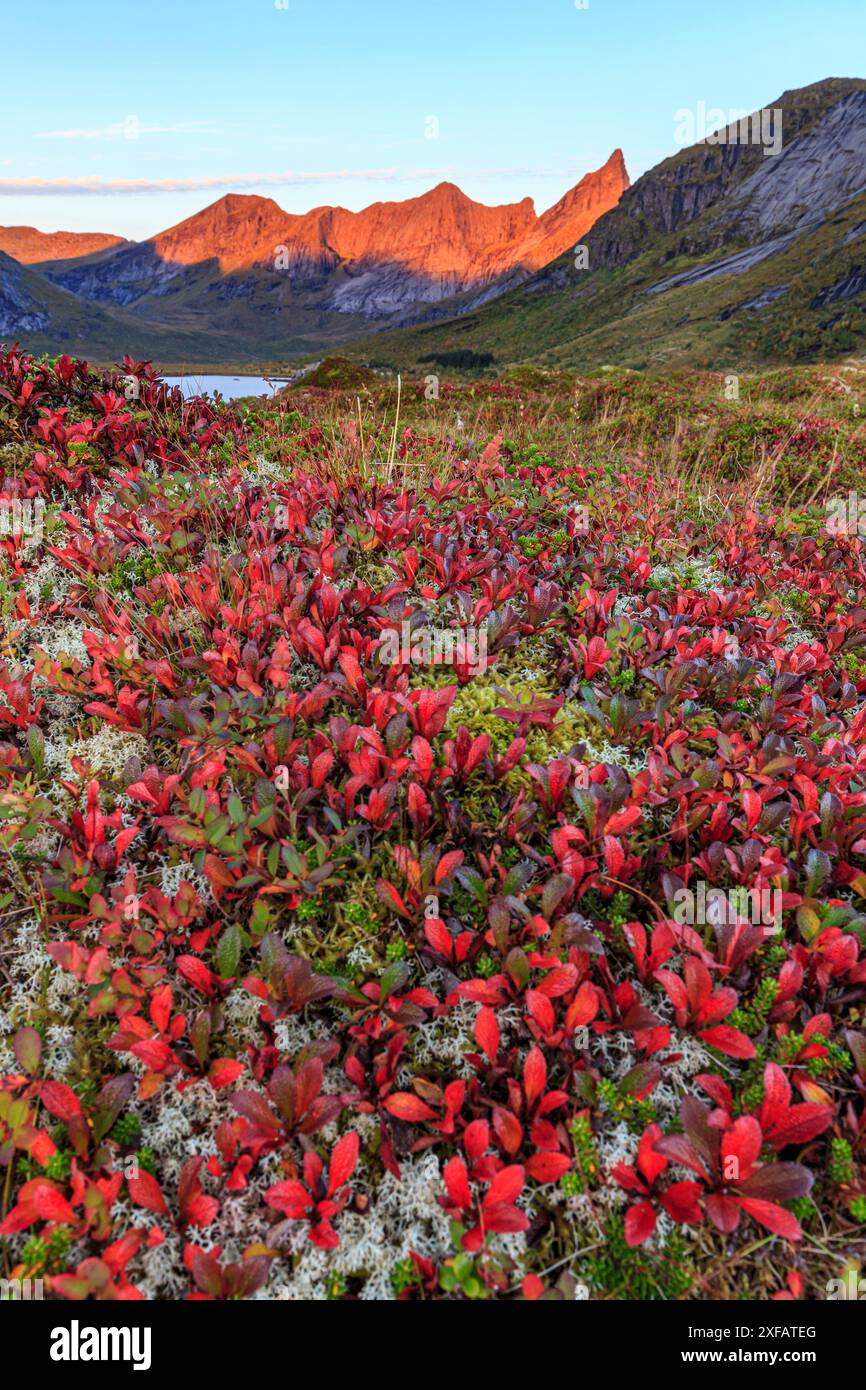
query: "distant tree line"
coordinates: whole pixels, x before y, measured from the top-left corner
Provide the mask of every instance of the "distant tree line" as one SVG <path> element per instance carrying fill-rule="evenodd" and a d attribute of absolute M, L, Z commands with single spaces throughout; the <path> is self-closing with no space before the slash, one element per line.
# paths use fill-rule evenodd
<path fill-rule="evenodd" d="M 459 370 L 472 370 L 484 368 L 493 364 L 495 360 L 494 355 L 488 352 L 478 352 L 468 349 L 458 349 L 454 350 L 428 354 L 418 358 L 419 363 L 430 363 Z"/>

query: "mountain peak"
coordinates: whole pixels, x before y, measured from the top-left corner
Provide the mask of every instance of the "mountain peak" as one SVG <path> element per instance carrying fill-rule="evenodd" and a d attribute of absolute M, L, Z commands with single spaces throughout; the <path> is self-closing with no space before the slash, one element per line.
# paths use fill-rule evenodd
<path fill-rule="evenodd" d="M 421 197 L 428 200 L 437 200 L 454 199 L 464 202 L 472 201 L 457 185 L 450 181 L 443 180 Z"/>
<path fill-rule="evenodd" d="M 527 269 L 540 269 L 582 239 L 598 219 L 615 206 L 630 184 L 622 151 L 617 147 L 600 168 L 587 174 L 537 220 L 537 224 L 517 253 L 516 263 Z"/>
<path fill-rule="evenodd" d="M 229 192 L 201 211 L 205 213 L 220 207 L 231 214 L 243 215 L 260 208 L 266 207 L 280 211 L 279 206 L 273 199 L 254 194 L 241 194 Z"/>

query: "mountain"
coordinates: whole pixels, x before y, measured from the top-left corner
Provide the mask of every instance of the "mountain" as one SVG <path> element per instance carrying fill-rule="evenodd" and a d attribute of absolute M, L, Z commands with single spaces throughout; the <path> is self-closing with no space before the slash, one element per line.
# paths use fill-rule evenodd
<path fill-rule="evenodd" d="M 579 270 L 571 253 L 562 254 L 513 289 L 450 320 L 362 339 L 346 351 L 403 370 L 453 354 L 492 354 L 496 368 L 528 360 L 586 371 L 605 363 L 641 368 L 676 365 L 733 369 L 765 363 L 835 357 L 866 348 L 866 80 L 830 79 L 785 93 L 767 108 L 782 110 L 779 153 L 765 154 L 762 145 L 743 138 L 744 125 L 727 133 L 724 143 L 705 141 L 678 152 L 638 179 L 585 236 L 589 267 Z"/>
<path fill-rule="evenodd" d="M 416 199 L 377 203 L 357 213 L 338 207 L 321 207 L 304 214 L 287 214 L 270 198 L 229 194 L 193 216 L 143 242 L 116 244 L 38 264 L 46 281 L 85 302 L 123 315 L 144 332 L 201 344 L 201 360 L 252 360 L 310 352 L 368 331 L 455 311 L 461 296 L 491 296 L 519 282 L 585 235 L 594 222 L 619 199 L 629 182 L 621 151 L 616 150 L 602 168 L 588 175 L 547 212 L 537 216 L 531 199 L 493 208 L 473 201 L 452 183 L 443 183 Z M 140 339 L 134 330 L 126 349 L 137 354 Z M 33 331 L 21 325 L 23 340 Z"/>
<path fill-rule="evenodd" d="M 130 318 L 124 311 L 84 301 L 46 279 L 35 267 L 24 265 L 0 251 L 0 341 L 9 344 L 16 341 L 35 351 L 83 353 L 95 360 L 117 363 L 133 340 L 140 356 L 159 361 L 169 361 L 202 358 L 207 348 L 214 350 L 215 343 L 187 333 L 169 332 L 156 325 L 144 325 Z M 217 354 L 224 352 L 228 361 L 232 344 L 217 342 Z"/>
<path fill-rule="evenodd" d="M 0 227 L 0 251 L 23 264 L 32 264 L 88 255 L 94 252 L 125 243 L 123 238 L 109 234 L 97 233 L 79 233 L 63 231 L 44 233 L 30 226 Z"/>

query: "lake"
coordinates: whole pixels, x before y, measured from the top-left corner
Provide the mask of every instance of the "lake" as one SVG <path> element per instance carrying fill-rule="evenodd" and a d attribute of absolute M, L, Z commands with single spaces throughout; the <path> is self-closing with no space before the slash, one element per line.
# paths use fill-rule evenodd
<path fill-rule="evenodd" d="M 225 400 L 232 400 L 244 396 L 271 395 L 285 384 L 285 378 L 269 381 L 260 376 L 204 375 L 167 376 L 163 379 L 169 386 L 180 386 L 185 397 L 208 394 L 212 395 L 219 392 Z"/>

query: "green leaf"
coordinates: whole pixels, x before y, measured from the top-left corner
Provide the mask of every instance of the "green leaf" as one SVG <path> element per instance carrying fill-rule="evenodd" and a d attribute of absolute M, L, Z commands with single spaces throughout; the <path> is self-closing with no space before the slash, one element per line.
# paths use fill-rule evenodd
<path fill-rule="evenodd" d="M 242 945 L 239 928 L 235 925 L 230 925 L 223 932 L 219 940 L 216 956 L 218 970 L 222 979 L 236 978 L 238 971 Z"/>
<path fill-rule="evenodd" d="M 27 745 L 37 776 L 41 776 L 44 767 L 45 749 L 44 735 L 38 725 L 33 724 L 29 728 L 27 734 Z"/>
<path fill-rule="evenodd" d="M 625 1096 L 635 1096 L 640 1099 L 644 1099 L 660 1080 L 661 1074 L 661 1068 L 659 1064 L 651 1061 L 646 1061 L 637 1064 L 629 1070 L 620 1083 L 619 1089 L 621 1094 Z"/>
<path fill-rule="evenodd" d="M 528 985 L 530 977 L 530 967 L 524 952 L 519 948 L 515 947 L 508 955 L 505 962 L 506 970 L 520 988 L 524 988 Z"/>
<path fill-rule="evenodd" d="M 395 961 L 384 971 L 380 979 L 380 999 L 383 1003 L 406 982 L 411 972 L 411 966 L 406 961 Z"/>
<path fill-rule="evenodd" d="M 557 908 L 571 892 L 574 882 L 569 874 L 557 874 L 546 882 L 542 896 L 542 913 L 546 920 L 550 921 Z"/>
<path fill-rule="evenodd" d="M 254 904 L 250 915 L 249 924 L 250 930 L 255 937 L 264 935 L 270 925 L 271 917 L 270 911 L 266 901 L 259 897 Z"/>
<path fill-rule="evenodd" d="M 23 1071 L 33 1077 L 38 1071 L 42 1053 L 42 1039 L 36 1028 L 26 1026 L 18 1029 L 14 1037 L 13 1045 L 16 1058 Z"/>
<path fill-rule="evenodd" d="M 456 870 L 456 876 L 461 885 L 482 905 L 486 905 L 488 897 L 484 880 L 478 871 L 468 866 L 462 866 Z"/>

